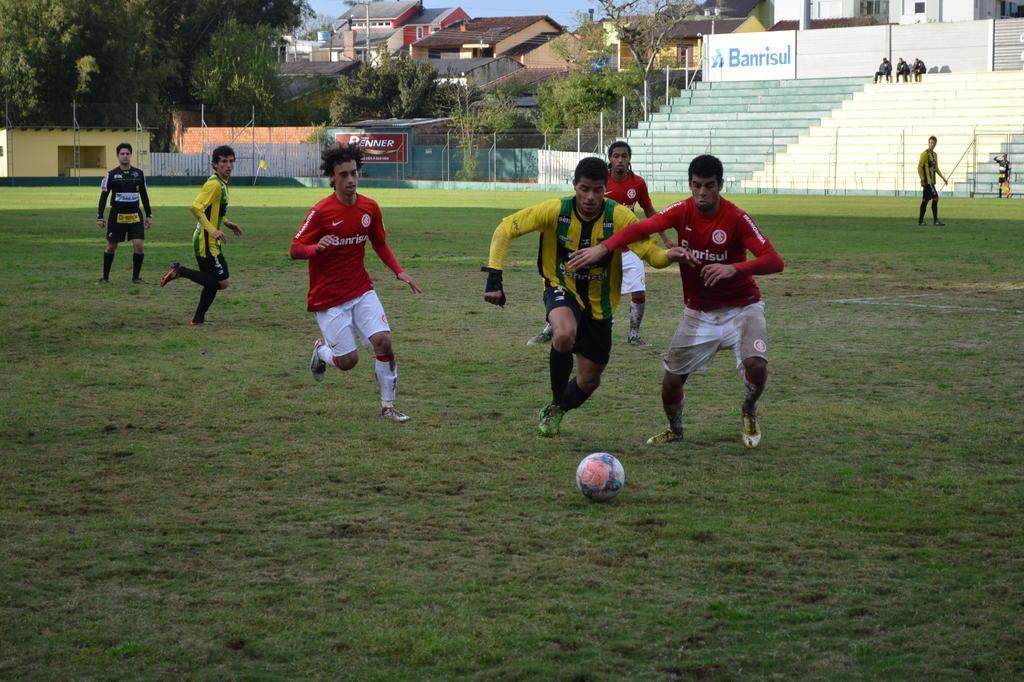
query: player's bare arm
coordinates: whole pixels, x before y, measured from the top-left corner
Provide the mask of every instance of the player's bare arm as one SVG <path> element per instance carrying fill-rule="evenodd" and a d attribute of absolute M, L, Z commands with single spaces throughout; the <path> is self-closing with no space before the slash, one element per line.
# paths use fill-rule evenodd
<path fill-rule="evenodd" d="M 233 222 L 226 219 L 222 222 L 237 236 L 240 237 L 242 234 L 242 230 L 240 226 Z"/>

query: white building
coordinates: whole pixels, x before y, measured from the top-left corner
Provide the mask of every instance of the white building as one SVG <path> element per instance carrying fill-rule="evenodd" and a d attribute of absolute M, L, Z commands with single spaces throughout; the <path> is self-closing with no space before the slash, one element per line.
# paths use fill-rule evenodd
<path fill-rule="evenodd" d="M 786 20 L 800 20 L 802 6 L 809 1 L 811 8 L 811 19 L 823 19 L 865 17 L 873 17 L 880 23 L 908 24 L 930 22 L 952 22 L 1023 16 L 1024 12 L 1024 1 L 988 0 L 774 0 L 774 18 L 776 22 Z"/>

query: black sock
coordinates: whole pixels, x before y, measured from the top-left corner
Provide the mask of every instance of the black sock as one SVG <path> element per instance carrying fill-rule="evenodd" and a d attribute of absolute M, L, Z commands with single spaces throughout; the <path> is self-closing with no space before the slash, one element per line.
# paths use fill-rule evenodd
<path fill-rule="evenodd" d="M 584 393 L 577 383 L 576 379 L 572 379 L 567 385 L 561 398 L 560 405 L 565 412 L 579 407 L 589 398 L 589 394 Z"/>
<path fill-rule="evenodd" d="M 937 200 L 932 201 L 931 209 L 934 222 L 938 222 L 937 207 Z"/>
<path fill-rule="evenodd" d="M 549 357 L 549 365 L 550 381 L 553 398 L 552 402 L 558 404 L 563 396 L 573 368 L 573 356 L 571 352 L 560 352 L 551 347 Z"/>
<path fill-rule="evenodd" d="M 144 254 L 133 253 L 133 279 L 139 279 L 144 258 Z"/>
<path fill-rule="evenodd" d="M 111 253 L 104 252 L 103 267 L 103 279 L 108 279 L 112 264 L 115 254 Z"/>
<path fill-rule="evenodd" d="M 201 292 L 198 305 L 193 320 L 194 323 L 199 324 L 205 322 L 205 315 L 212 304 L 217 294 L 218 290 L 218 286 L 205 286 Z"/>
<path fill-rule="evenodd" d="M 211 272 L 207 272 L 181 267 L 178 270 L 178 276 L 188 279 L 204 287 L 216 287 L 217 283 L 216 275 Z"/>
<path fill-rule="evenodd" d="M 923 222 L 928 203 L 928 200 L 926 200 L 921 202 L 920 206 L 919 217 L 919 222 Z"/>

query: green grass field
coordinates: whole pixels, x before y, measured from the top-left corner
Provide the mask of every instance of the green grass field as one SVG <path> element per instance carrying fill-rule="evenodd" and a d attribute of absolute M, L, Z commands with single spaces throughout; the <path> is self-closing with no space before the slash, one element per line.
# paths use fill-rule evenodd
<path fill-rule="evenodd" d="M 502 311 L 482 303 L 483 266 L 491 231 L 503 215 L 549 196 L 536 193 L 367 190 L 382 204 L 393 250 L 426 292 L 415 297 L 366 251 L 392 325 L 400 373 L 398 406 L 414 418 L 404 426 L 381 421 L 371 361 L 315 385 L 306 368 L 317 325 L 305 310 L 306 264 L 287 259 L 289 241 L 306 211 L 326 190 L 234 188 L 231 215 L 247 232 L 226 247 L 234 286 L 219 296 L 208 317 L 219 327 L 189 328 L 199 288 L 183 280 L 161 288 L 130 285 L 130 246 L 119 249 L 110 286 L 98 285 L 103 238 L 93 221 L 97 192 L 91 188 L 0 189 L 0 332 L 4 383 L 0 429 L 0 677 L 8 679 L 566 679 L 1019 679 L 1024 673 L 1024 422 L 1023 418 L 1024 228 L 1016 202 L 942 200 L 945 229 L 916 227 L 916 200 L 737 196 L 786 258 L 786 272 L 762 279 L 772 342 L 769 386 L 761 402 L 763 445 L 746 452 L 739 441 L 740 384 L 728 355 L 687 383 L 687 441 L 678 447 L 647 449 L 642 440 L 662 428 L 659 357 L 682 312 L 679 277 L 675 272 L 650 273 L 644 348 L 628 347 L 622 323 L 603 385 L 550 442 L 535 436 L 536 414 L 547 400 L 547 349 L 524 346 L 543 321 L 533 236 L 514 243 L 506 283 L 511 305 Z M 191 262 L 189 204 L 197 188 L 152 188 L 157 222 L 147 238 L 144 277 L 155 283 L 172 257 Z M 594 505 L 575 492 L 572 475 L 581 456 L 602 449 L 618 455 L 627 470 L 627 486 L 614 502 Z"/>

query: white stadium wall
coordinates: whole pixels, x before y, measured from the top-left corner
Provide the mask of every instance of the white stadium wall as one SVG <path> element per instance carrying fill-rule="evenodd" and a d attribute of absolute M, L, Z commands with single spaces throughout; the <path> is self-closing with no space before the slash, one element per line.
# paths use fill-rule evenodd
<path fill-rule="evenodd" d="M 883 56 L 888 56 L 894 65 L 900 56 L 912 63 L 915 58 L 923 59 L 930 72 L 984 72 L 993 70 L 994 34 L 1004 22 L 1021 20 L 980 20 L 961 22 L 871 26 L 805 31 L 783 31 L 705 36 L 707 47 L 703 78 L 708 82 L 864 76 L 873 76 Z M 1021 31 L 1004 40 L 1023 39 L 1024 26 L 1022 22 Z M 1019 44 L 1024 53 L 1024 43 Z"/>
<path fill-rule="evenodd" d="M 1024 70 L 1024 19 L 1006 19 L 995 22 L 993 69 L 997 71 L 1016 70 Z"/>
<path fill-rule="evenodd" d="M 991 56 L 992 52 L 993 20 L 982 20 L 952 23 L 935 23 L 892 26 L 892 54 L 894 58 L 902 57 L 911 62 L 916 58 L 922 59 L 931 72 L 983 72 L 992 70 Z"/>
<path fill-rule="evenodd" d="M 854 76 L 858 75 L 869 76 L 875 73 L 882 58 L 890 56 L 890 26 L 885 25 L 854 28 L 827 29 L 799 32 L 797 36 L 797 49 L 796 78 L 821 78 Z"/>

